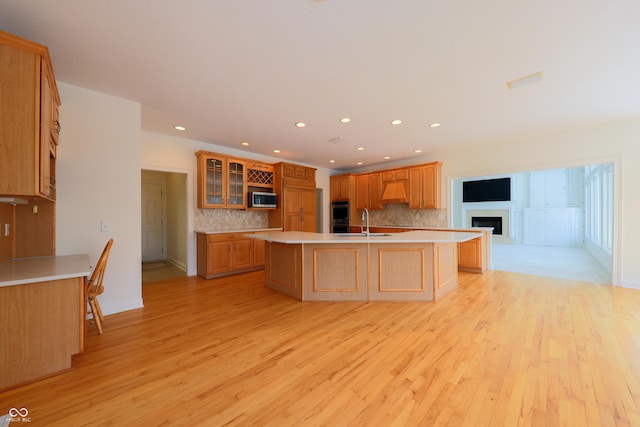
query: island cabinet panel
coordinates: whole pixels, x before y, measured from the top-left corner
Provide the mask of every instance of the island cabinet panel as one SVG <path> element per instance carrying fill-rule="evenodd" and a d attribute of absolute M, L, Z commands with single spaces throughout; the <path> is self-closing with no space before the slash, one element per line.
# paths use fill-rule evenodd
<path fill-rule="evenodd" d="M 455 243 L 435 243 L 434 246 L 434 299 L 435 302 L 457 288 L 458 282 L 457 247 Z"/>
<path fill-rule="evenodd" d="M 370 300 L 407 301 L 433 301 L 434 278 L 433 243 L 425 243 L 417 244 L 407 243 L 398 248 L 398 245 L 380 243 L 370 245 L 369 271 L 370 275 Z"/>
<path fill-rule="evenodd" d="M 302 264 L 303 260 L 301 244 L 283 244 L 272 242 L 267 242 L 265 250 L 265 286 L 300 300 L 303 300 L 302 274 L 303 268 Z"/>
<path fill-rule="evenodd" d="M 366 244 L 350 244 L 333 247 L 322 244 L 320 245 L 306 244 L 304 248 L 304 258 L 306 267 L 304 271 L 304 290 L 305 300 L 328 301 L 334 301 L 357 300 L 364 301 L 368 299 L 367 284 L 368 277 L 367 268 L 367 253 L 368 249 Z"/>

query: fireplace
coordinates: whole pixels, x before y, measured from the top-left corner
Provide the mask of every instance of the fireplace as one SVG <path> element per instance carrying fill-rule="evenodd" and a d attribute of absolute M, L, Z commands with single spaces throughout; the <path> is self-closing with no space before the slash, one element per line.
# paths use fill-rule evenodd
<path fill-rule="evenodd" d="M 502 216 L 471 216 L 471 227 L 493 227 L 493 231 L 492 234 L 497 235 L 503 235 L 502 228 Z"/>
<path fill-rule="evenodd" d="M 493 227 L 492 240 L 495 243 L 514 243 L 511 237 L 510 213 L 510 209 L 480 209 L 463 206 L 463 227 Z M 463 205 L 473 205 L 471 203 Z"/>

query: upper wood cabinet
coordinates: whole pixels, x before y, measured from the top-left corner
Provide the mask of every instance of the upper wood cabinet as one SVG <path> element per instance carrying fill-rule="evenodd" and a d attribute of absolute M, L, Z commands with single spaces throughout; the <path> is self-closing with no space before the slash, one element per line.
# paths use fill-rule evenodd
<path fill-rule="evenodd" d="M 409 174 L 407 168 L 400 168 L 400 169 L 381 171 L 383 187 L 381 198 L 382 203 L 408 203 L 408 190 Z"/>
<path fill-rule="evenodd" d="M 347 201 L 352 199 L 355 197 L 356 189 L 356 176 L 353 174 L 345 174 L 343 175 L 335 175 L 330 177 L 330 195 L 331 201 Z"/>
<path fill-rule="evenodd" d="M 269 228 L 281 228 L 285 231 L 316 231 L 316 213 L 315 192 L 316 188 L 315 177 L 315 169 L 304 166 L 286 163 L 278 163 L 274 165 L 274 190 L 277 196 L 276 208 L 269 211 Z"/>
<path fill-rule="evenodd" d="M 198 208 L 231 208 L 244 209 L 247 205 L 247 199 L 246 167 L 244 161 L 227 157 L 214 153 L 199 151 L 195 154 L 198 158 Z"/>
<path fill-rule="evenodd" d="M 437 209 L 441 207 L 441 162 L 435 162 L 409 168 L 409 208 L 426 209 Z"/>
<path fill-rule="evenodd" d="M 382 173 L 371 173 L 369 174 L 364 174 L 356 176 L 356 209 L 361 210 L 366 208 L 371 210 L 382 209 L 383 205 L 381 201 L 382 187 Z"/>
<path fill-rule="evenodd" d="M 55 200 L 55 163 L 60 125 L 58 119 L 58 111 L 60 100 L 48 51 L 46 47 L 28 41 L 0 31 L 0 195 L 15 196 L 37 196 Z"/>

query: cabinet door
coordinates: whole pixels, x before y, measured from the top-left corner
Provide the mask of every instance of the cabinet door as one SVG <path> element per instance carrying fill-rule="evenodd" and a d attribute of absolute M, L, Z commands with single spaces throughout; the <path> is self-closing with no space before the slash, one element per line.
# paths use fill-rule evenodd
<path fill-rule="evenodd" d="M 475 268 L 482 268 L 481 257 L 481 239 L 477 238 L 469 241 L 458 243 L 458 264 L 460 267 Z"/>
<path fill-rule="evenodd" d="M 302 231 L 315 232 L 316 230 L 316 199 L 315 190 L 310 189 L 308 190 L 300 190 L 302 194 L 301 196 L 302 208 Z"/>
<path fill-rule="evenodd" d="M 422 181 L 423 185 L 422 190 L 422 207 L 428 209 L 434 209 L 439 208 L 439 193 L 440 189 L 439 186 L 438 171 L 436 165 L 430 165 L 422 167 Z"/>
<path fill-rule="evenodd" d="M 341 194 L 341 177 L 339 176 L 333 176 L 331 177 L 330 178 L 330 197 L 331 201 L 336 201 L 340 200 Z"/>
<path fill-rule="evenodd" d="M 232 245 L 230 241 L 220 241 L 209 239 L 209 242 L 207 246 L 207 271 L 208 275 L 211 275 L 224 272 L 231 271 L 233 267 L 232 258 Z"/>
<path fill-rule="evenodd" d="M 542 209 L 524 209 L 524 244 L 531 245 L 546 245 L 546 210 Z"/>
<path fill-rule="evenodd" d="M 48 73 L 43 70 L 41 78 L 41 116 L 40 139 L 40 153 L 39 157 L 40 169 L 40 178 L 39 187 L 40 193 L 46 196 L 51 196 L 52 186 L 52 180 L 51 173 L 52 169 L 51 164 L 52 159 L 51 154 L 51 146 L 53 142 L 51 135 L 52 113 L 53 98 L 50 79 Z"/>
<path fill-rule="evenodd" d="M 227 186 L 226 207 L 231 208 L 246 208 L 246 201 L 245 197 L 246 191 L 245 178 L 246 174 L 245 169 L 245 163 L 242 161 L 229 159 L 226 164 L 227 168 Z"/>
<path fill-rule="evenodd" d="M 241 239 L 232 241 L 232 266 L 233 270 L 238 270 L 250 268 L 252 267 L 252 261 L 251 257 L 253 245 L 252 239 L 245 238 Z"/>
<path fill-rule="evenodd" d="M 369 187 L 369 209 L 376 210 L 380 210 L 384 207 L 381 200 L 382 190 L 383 186 L 381 174 L 379 173 L 373 173 L 368 175 Z"/>
<path fill-rule="evenodd" d="M 423 206 L 423 196 L 422 198 L 423 190 L 423 177 L 422 168 L 417 167 L 409 169 L 409 208 L 413 209 L 422 208 Z"/>
<path fill-rule="evenodd" d="M 358 175 L 356 178 L 356 210 L 362 210 L 369 207 L 369 202 L 370 198 L 369 193 L 369 175 Z"/>
<path fill-rule="evenodd" d="M 225 207 L 225 192 L 226 188 L 225 169 L 225 159 L 207 156 L 202 156 L 201 161 L 202 175 L 198 174 L 202 184 L 201 195 L 201 208 L 221 207 Z"/>

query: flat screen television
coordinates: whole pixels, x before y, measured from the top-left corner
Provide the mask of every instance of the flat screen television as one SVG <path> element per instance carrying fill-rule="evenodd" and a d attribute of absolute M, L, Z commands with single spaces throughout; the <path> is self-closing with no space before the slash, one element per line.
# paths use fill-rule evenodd
<path fill-rule="evenodd" d="M 482 202 L 505 201 L 511 201 L 511 193 L 510 178 L 502 178 L 482 180 L 468 181 L 463 181 L 463 202 Z"/>

